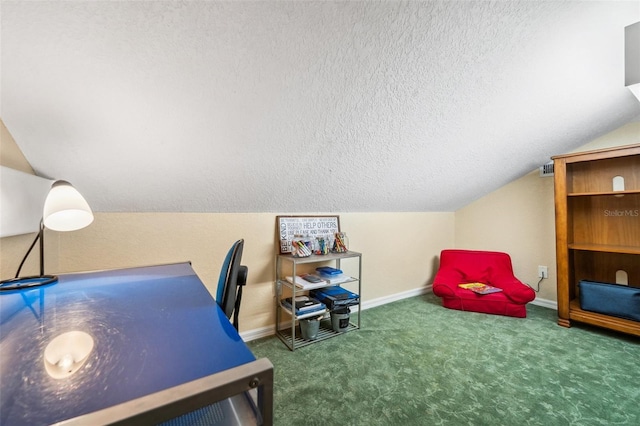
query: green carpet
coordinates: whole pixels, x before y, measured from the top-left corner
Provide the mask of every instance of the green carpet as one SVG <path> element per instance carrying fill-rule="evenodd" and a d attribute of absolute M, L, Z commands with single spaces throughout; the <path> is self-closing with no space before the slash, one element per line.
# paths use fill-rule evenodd
<path fill-rule="evenodd" d="M 622 425 L 640 425 L 640 339 L 584 326 L 565 328 L 556 325 L 556 311 L 528 304 L 528 318 L 520 319 L 444 309 L 434 294 L 427 294 L 362 311 L 362 329 L 291 351 L 275 336 L 248 343 L 256 357 L 267 357 L 275 367 L 274 425 Z"/>

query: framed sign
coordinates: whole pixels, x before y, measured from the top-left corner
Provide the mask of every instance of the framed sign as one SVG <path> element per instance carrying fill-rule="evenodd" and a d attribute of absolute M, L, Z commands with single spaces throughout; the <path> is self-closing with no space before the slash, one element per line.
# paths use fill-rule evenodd
<path fill-rule="evenodd" d="M 291 242 L 295 235 L 311 236 L 312 237 L 331 236 L 340 231 L 339 216 L 277 216 L 277 225 L 280 250 L 280 254 L 291 253 Z"/>

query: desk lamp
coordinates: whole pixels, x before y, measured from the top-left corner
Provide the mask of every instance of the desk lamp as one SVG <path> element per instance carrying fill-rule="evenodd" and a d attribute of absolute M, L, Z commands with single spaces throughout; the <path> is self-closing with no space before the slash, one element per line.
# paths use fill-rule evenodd
<path fill-rule="evenodd" d="M 58 180 L 53 183 L 45 201 L 43 211 L 43 217 L 40 223 L 40 230 L 21 262 L 14 278 L 0 281 L 0 291 L 11 290 L 40 286 L 57 282 L 58 276 L 44 274 L 44 231 L 45 227 L 55 231 L 70 231 L 82 229 L 92 223 L 94 218 L 91 209 L 86 201 L 78 191 L 68 181 Z M 38 240 L 40 241 L 39 249 L 40 253 L 40 274 L 36 276 L 19 277 L 21 269 L 32 250 Z"/>

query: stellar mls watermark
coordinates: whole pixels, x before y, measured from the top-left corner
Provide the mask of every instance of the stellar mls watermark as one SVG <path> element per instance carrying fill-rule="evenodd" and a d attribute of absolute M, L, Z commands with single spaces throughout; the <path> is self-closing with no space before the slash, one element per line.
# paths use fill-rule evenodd
<path fill-rule="evenodd" d="M 611 210 L 606 210 L 605 208 L 604 212 L 604 216 L 607 217 L 639 217 L 640 215 L 640 209 L 620 210 L 621 209 Z"/>

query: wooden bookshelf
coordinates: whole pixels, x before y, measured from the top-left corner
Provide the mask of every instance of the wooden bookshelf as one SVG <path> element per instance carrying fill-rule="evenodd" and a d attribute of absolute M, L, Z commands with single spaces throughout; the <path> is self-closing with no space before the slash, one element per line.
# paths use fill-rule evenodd
<path fill-rule="evenodd" d="M 640 144 L 614 148 L 562 155 L 553 157 L 556 219 L 556 245 L 558 280 L 558 324 L 569 328 L 572 321 L 580 322 L 640 336 L 640 322 L 582 310 L 580 306 L 578 284 L 582 280 L 615 283 L 617 271 L 625 271 L 629 287 L 640 287 Z"/>

